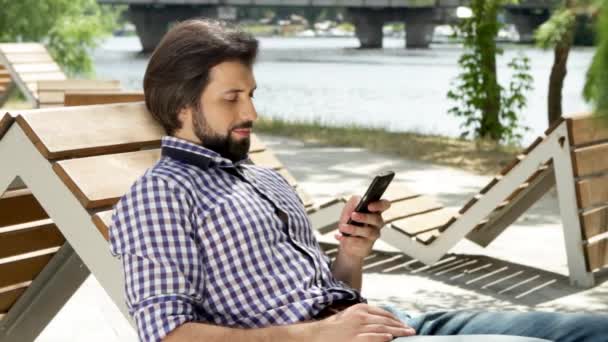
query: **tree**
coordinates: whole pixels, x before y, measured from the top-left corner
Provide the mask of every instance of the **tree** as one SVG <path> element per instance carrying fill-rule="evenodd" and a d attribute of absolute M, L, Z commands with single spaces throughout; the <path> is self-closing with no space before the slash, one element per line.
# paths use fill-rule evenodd
<path fill-rule="evenodd" d="M 562 116 L 562 95 L 563 83 L 567 73 L 567 63 L 570 50 L 573 43 L 574 31 L 576 20 L 576 16 L 575 12 L 576 8 L 574 0 L 566 0 L 552 15 L 549 20 L 542 24 L 535 33 L 535 38 L 539 46 L 545 49 L 553 48 L 554 54 L 554 60 L 550 75 L 547 103 L 548 107 L 548 125 L 551 125 Z"/>
<path fill-rule="evenodd" d="M 590 67 L 587 73 L 586 83 L 583 94 L 586 100 L 593 103 L 596 114 L 608 118 L 608 0 L 603 0 L 603 4 L 598 1 L 599 8 L 597 16 L 597 48 Z"/>
<path fill-rule="evenodd" d="M 0 0 L 0 42 L 44 42 L 49 48 L 51 54 L 68 74 L 90 74 L 93 70 L 92 63 L 88 53 L 92 48 L 96 47 L 100 39 L 114 28 L 120 12 L 112 7 L 98 5 L 95 0 Z"/>
<path fill-rule="evenodd" d="M 529 74 L 529 59 L 522 55 L 515 58 L 507 65 L 515 71 L 507 89 L 502 87 L 497 79 L 496 56 L 503 53 L 502 49 L 498 48 L 495 40 L 501 26 L 497 19 L 498 12 L 508 0 L 471 0 L 470 4 L 472 12 L 472 17 L 463 19 L 460 25 L 459 34 L 463 39 L 464 51 L 459 60 L 459 64 L 463 70 L 453 84 L 454 89 L 449 91 L 447 97 L 458 103 L 447 112 L 450 114 L 465 118 L 463 136 L 473 135 L 479 138 L 484 138 L 499 141 L 503 140 L 512 141 L 518 140 L 522 136 L 517 132 L 518 126 L 518 111 L 524 108 L 526 104 L 525 92 L 532 89 L 532 78 Z M 475 129 L 472 133 L 469 128 Z"/>

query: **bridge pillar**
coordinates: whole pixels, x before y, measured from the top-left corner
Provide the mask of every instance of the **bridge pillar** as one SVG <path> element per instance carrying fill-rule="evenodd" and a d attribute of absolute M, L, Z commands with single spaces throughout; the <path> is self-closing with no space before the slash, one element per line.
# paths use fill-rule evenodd
<path fill-rule="evenodd" d="M 181 21 L 196 17 L 204 17 L 217 18 L 218 13 L 217 7 L 197 6 L 173 6 L 151 5 L 135 5 L 131 4 L 128 13 L 130 19 L 136 27 L 136 31 L 141 43 L 143 52 L 149 52 L 153 51 L 167 31 L 170 25 L 178 21 Z"/>
<path fill-rule="evenodd" d="M 544 22 L 549 19 L 550 14 L 548 9 L 535 9 L 525 8 L 509 7 L 506 11 L 506 21 L 510 23 L 514 24 L 519 34 L 519 43 L 534 43 L 534 31 Z"/>
<path fill-rule="evenodd" d="M 360 8 L 349 8 L 348 13 L 355 27 L 355 34 L 359 40 L 361 49 L 377 49 L 382 48 L 383 44 L 383 31 L 382 31 L 385 20 L 385 14 L 381 11 L 372 9 Z"/>
<path fill-rule="evenodd" d="M 408 9 L 405 13 L 406 48 L 428 48 L 432 40 L 435 26 L 435 13 L 433 8 L 421 8 L 419 9 Z"/>

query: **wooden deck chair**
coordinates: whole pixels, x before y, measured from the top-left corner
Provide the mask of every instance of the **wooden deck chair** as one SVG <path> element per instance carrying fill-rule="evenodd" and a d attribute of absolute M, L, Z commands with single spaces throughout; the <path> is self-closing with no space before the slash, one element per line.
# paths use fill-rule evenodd
<path fill-rule="evenodd" d="M 0 221 L 0 245 L 13 246 L 0 251 L 0 335 L 0 341 L 32 341 L 84 280 L 90 270 L 124 315 L 129 318 L 123 299 L 123 281 L 120 263 L 110 255 L 107 240 L 108 223 L 112 207 L 144 171 L 157 161 L 160 155 L 159 145 L 163 130 L 145 109 L 144 103 L 53 108 L 23 111 L 18 115 L 6 113 L 0 121 L 0 159 L 12 161 L 0 167 L 0 212 L 5 213 Z M 261 163 L 282 173 L 291 185 L 294 181 L 279 162 L 254 136 L 250 153 L 254 163 Z M 304 200 L 309 212 L 323 211 Z"/>
<path fill-rule="evenodd" d="M 4 65 L 0 64 L 0 108 L 5 103 L 13 87 L 13 83 L 10 77 L 10 73 L 9 72 Z"/>
<path fill-rule="evenodd" d="M 553 187 L 557 184 L 559 206 L 563 224 L 567 257 L 571 283 L 576 286 L 589 287 L 594 285 L 594 272 L 607 266 L 608 261 L 608 126 L 588 115 L 562 120 L 546 131 L 544 136 L 538 138 L 463 207 L 455 216 L 446 219 L 435 210 L 409 217 L 410 222 L 403 222 L 383 230 L 382 239 L 407 254 L 427 264 L 434 264 L 449 250 L 464 237 L 485 247 Z M 422 241 L 405 232 L 409 224 L 413 227 L 422 222 L 431 228 L 425 234 L 433 238 Z M 400 204 L 406 207 L 409 199 Z"/>
<path fill-rule="evenodd" d="M 37 91 L 38 93 L 38 107 L 41 108 L 64 106 L 65 96 L 66 92 L 76 91 L 81 94 L 93 93 L 98 94 L 106 92 L 110 93 L 120 91 L 120 81 L 116 80 L 85 80 L 67 79 L 69 80 L 49 81 L 38 81 Z"/>
<path fill-rule="evenodd" d="M 4 65 L 8 71 L 12 80 L 22 93 L 30 104 L 34 107 L 38 107 L 38 101 L 37 82 L 45 80 L 64 80 L 67 78 L 61 69 L 52 58 L 43 44 L 37 43 L 6 43 L 0 45 L 0 64 Z"/>

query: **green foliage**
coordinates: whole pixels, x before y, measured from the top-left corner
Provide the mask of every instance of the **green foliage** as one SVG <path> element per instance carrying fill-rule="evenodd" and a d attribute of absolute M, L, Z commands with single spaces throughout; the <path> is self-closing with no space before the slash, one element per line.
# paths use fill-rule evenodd
<path fill-rule="evenodd" d="M 91 61 L 88 52 L 98 44 L 100 39 L 111 32 L 115 26 L 121 11 L 110 6 L 99 6 L 95 0 L 0 0 L 0 42 L 42 42 L 47 44 L 52 55 L 68 74 L 91 74 L 93 70 Z"/>
<path fill-rule="evenodd" d="M 544 49 L 550 49 L 561 43 L 566 39 L 568 35 L 572 36 L 572 30 L 576 21 L 576 17 L 573 11 L 569 9 L 561 8 L 554 12 L 551 17 L 536 30 L 535 35 L 535 39 L 538 46 Z"/>
<path fill-rule="evenodd" d="M 463 40 L 464 51 L 458 61 L 462 71 L 452 83 L 452 88 L 446 96 L 457 104 L 448 110 L 448 113 L 464 119 L 462 125 L 463 131 L 461 137 L 473 136 L 475 138 L 485 138 L 497 141 L 516 142 L 521 139 L 520 129 L 527 129 L 518 125 L 519 118 L 518 112 L 526 106 L 525 92 L 532 90 L 532 78 L 529 72 L 529 59 L 521 54 L 514 58 L 508 65 L 513 70 L 514 74 L 507 88 L 500 85 L 497 79 L 496 64 L 496 56 L 502 54 L 502 50 L 496 46 L 495 39 L 501 26 L 497 19 L 498 10 L 507 2 L 503 0 L 471 0 L 471 7 L 473 16 L 462 21 L 460 26 L 459 35 Z"/>
<path fill-rule="evenodd" d="M 593 104 L 597 114 L 608 118 L 608 0 L 604 0 L 604 3 L 599 12 L 597 21 L 598 43 L 597 48 L 590 67 L 587 72 L 586 82 L 583 93 L 584 98 Z"/>

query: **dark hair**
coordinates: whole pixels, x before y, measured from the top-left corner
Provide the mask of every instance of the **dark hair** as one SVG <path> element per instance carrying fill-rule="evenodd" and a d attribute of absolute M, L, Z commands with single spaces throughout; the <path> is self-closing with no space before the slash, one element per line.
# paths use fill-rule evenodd
<path fill-rule="evenodd" d="M 222 21 L 203 19 L 192 19 L 180 23 L 171 28 L 161 41 L 154 51 L 150 59 L 145 73 L 143 85 L 146 107 L 170 136 L 175 130 L 182 127 L 178 119 L 178 113 L 185 108 L 198 108 L 200 95 L 208 84 L 210 69 L 216 65 L 226 61 L 237 60 L 249 66 L 253 65 L 258 49 L 258 41 L 251 35 L 234 26 Z"/>

